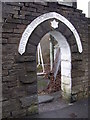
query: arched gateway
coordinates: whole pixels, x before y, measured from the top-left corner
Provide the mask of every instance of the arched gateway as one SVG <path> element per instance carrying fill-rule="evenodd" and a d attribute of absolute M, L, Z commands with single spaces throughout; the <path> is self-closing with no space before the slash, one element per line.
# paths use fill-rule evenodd
<path fill-rule="evenodd" d="M 62 34 L 61 34 L 57 28 L 61 29 L 59 25 L 58 26 L 59 22 L 60 22 L 64 23 L 70 30 L 73 34 L 75 38 L 77 46 L 78 46 L 78 50 L 81 54 L 82 50 L 82 46 L 79 35 L 78 34 L 78 33 L 74 27 L 66 18 L 59 14 L 55 12 L 49 12 L 51 13 L 47 13 L 38 17 L 28 25 L 24 32 L 20 41 L 19 48 L 18 50 L 21 55 L 25 52 L 26 46 L 28 43 L 28 39 L 29 41 L 29 43 L 35 40 L 36 42 L 36 44 L 37 46 L 40 41 L 43 35 L 44 36 L 48 31 L 50 35 L 52 35 L 59 44 L 59 45 L 61 52 L 61 86 L 63 98 L 64 96 L 65 98 L 70 100 L 72 91 L 71 88 L 72 90 L 72 86 L 71 69 L 71 52 L 70 47 L 66 38 L 62 35 L 63 33 L 62 31 Z M 51 20 L 52 22 L 53 25 L 51 25 Z M 57 19 L 58 21 L 57 23 L 56 21 Z M 44 30 L 42 29 L 43 27 L 44 29 Z M 39 36 L 39 38 L 36 37 Z M 55 28 L 56 28 L 56 32 L 55 29 Z M 54 21 L 52 21 L 53 19 Z M 53 27 L 55 26 L 57 27 Z M 41 31 L 40 29 L 41 27 Z M 36 40 L 37 39 L 39 40 Z"/>
<path fill-rule="evenodd" d="M 25 52 L 25 49 L 28 39 L 37 26 L 38 26 L 45 21 L 53 18 L 58 20 L 66 25 L 73 33 L 75 37 L 77 45 L 78 45 L 78 49 L 81 54 L 82 50 L 82 46 L 81 43 L 80 38 L 74 26 L 63 16 L 55 12 L 49 12 L 51 13 L 47 13 L 40 16 L 35 19 L 34 21 L 29 24 L 22 36 L 19 47 L 19 53 L 22 54 Z"/>
<path fill-rule="evenodd" d="M 62 94 L 63 98 L 74 101 L 81 99 L 88 96 L 88 59 L 88 23 L 87 19 L 81 10 L 76 9 L 76 7 L 59 4 L 60 3 L 47 2 L 41 3 L 43 2 L 36 3 L 38 2 L 2 2 L 2 12 L 3 10 L 2 19 L 3 19 L 2 28 L 2 73 L 0 73 L 2 78 L 2 98 L 0 101 L 2 104 L 2 114 L 0 111 L 0 117 L 5 118 L 15 118 L 29 116 L 33 114 L 38 113 L 38 108 L 37 85 L 37 78 L 36 59 L 37 47 L 41 40 L 41 43 L 44 35 L 50 34 L 50 40 L 55 40 L 54 52 L 56 52 L 57 48 L 58 47 L 60 51 L 61 65 L 61 84 Z M 48 46 L 50 47 L 52 41 L 49 41 L 50 45 Z M 57 68 L 55 65 L 55 70 Z M 50 49 L 49 51 L 51 56 Z M 83 50 L 82 48 L 83 45 Z M 51 60 L 50 63 L 51 65 Z M 59 64 L 54 64 L 57 65 Z"/>

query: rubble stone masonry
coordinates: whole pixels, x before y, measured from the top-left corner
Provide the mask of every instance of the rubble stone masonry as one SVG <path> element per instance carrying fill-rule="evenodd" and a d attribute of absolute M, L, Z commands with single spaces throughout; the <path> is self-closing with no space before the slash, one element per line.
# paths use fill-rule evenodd
<path fill-rule="evenodd" d="M 22 34 L 29 23 L 30 23 L 37 17 L 45 13 L 52 12 L 56 12 L 62 15 L 66 18 L 74 25 L 80 36 L 83 48 L 83 52 L 81 54 L 78 52 L 76 42 L 74 36 L 73 36 L 71 31 L 62 23 L 60 23 L 59 31 L 65 36 L 69 44 L 71 49 L 72 59 L 72 74 L 71 72 L 72 78 L 72 99 L 80 100 L 79 99 L 89 96 L 88 95 L 88 21 L 84 14 L 82 14 L 82 11 L 75 8 L 62 5 L 55 3 L 45 3 L 23 2 L 3 2 L 2 5 L 2 18 L 3 22 L 2 29 L 2 112 L 3 118 L 12 118 L 25 117 L 25 116 L 33 114 L 38 113 L 38 105 L 37 90 L 36 59 L 36 55 L 37 45 L 40 41 L 45 29 L 46 29 L 47 33 L 51 28 L 48 29 L 48 21 L 46 21 L 42 26 L 44 29 L 40 28 L 42 27 L 37 27 L 36 31 L 37 32 L 32 34 L 36 34 L 36 36 L 32 35 L 31 37 L 32 41 L 29 40 L 26 48 L 26 52 L 21 56 L 18 52 L 18 48 L 19 44 Z"/>

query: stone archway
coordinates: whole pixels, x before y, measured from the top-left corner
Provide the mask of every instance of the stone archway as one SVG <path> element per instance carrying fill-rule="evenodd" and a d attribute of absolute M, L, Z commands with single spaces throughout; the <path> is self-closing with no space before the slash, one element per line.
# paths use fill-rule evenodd
<path fill-rule="evenodd" d="M 82 46 L 79 35 L 78 34 L 76 30 L 72 24 L 64 17 L 57 13 L 54 12 L 48 13 L 41 16 L 37 18 L 28 26 L 23 34 L 19 45 L 19 49 L 18 49 L 20 54 L 22 55 L 25 51 L 26 55 L 29 49 L 30 51 L 30 44 L 31 46 L 33 45 L 35 49 L 33 50 L 36 56 L 36 48 L 41 39 L 46 33 L 50 32 L 51 35 L 58 41 L 59 41 L 59 38 L 64 39 L 59 42 L 60 43 L 60 47 L 62 52 L 61 54 L 62 58 L 61 57 L 62 61 L 61 66 L 62 72 L 61 70 L 62 78 L 61 76 L 62 81 L 62 85 L 61 86 L 63 93 L 62 92 L 63 96 L 64 97 L 70 101 L 71 95 L 71 85 L 72 87 L 71 78 L 71 53 L 69 45 L 66 39 L 66 38 L 70 39 L 71 35 L 72 37 L 73 35 L 76 42 L 78 49 L 78 50 L 81 54 L 82 50 Z M 59 24 L 57 28 L 56 28 L 51 27 L 51 21 L 53 21 L 56 20 Z M 60 28 L 64 28 L 66 32 L 65 32 Z M 60 30 L 61 34 L 59 32 L 55 32 Z M 55 29 L 56 29 L 56 31 L 54 31 Z M 63 25 L 61 24 L 64 23 Z M 28 42 L 29 44 L 26 43 Z M 65 65 L 66 67 L 63 66 Z M 51 32 L 49 31 L 53 31 Z"/>
<path fill-rule="evenodd" d="M 71 95 L 72 80 L 71 79 L 71 52 L 70 47 L 67 41 L 67 40 L 60 32 L 56 31 L 52 31 L 46 34 L 48 34 L 48 35 L 53 37 L 54 39 L 55 40 L 56 40 L 59 46 L 60 50 L 59 56 L 58 54 L 60 60 L 58 61 L 57 65 L 58 69 L 57 67 L 58 70 L 60 66 L 61 72 L 61 81 L 60 79 L 61 83 L 61 87 L 62 93 L 63 98 L 69 99 Z M 56 78 L 56 73 L 54 73 L 54 77 Z M 45 38 L 44 39 L 45 41 Z"/>
<path fill-rule="evenodd" d="M 28 39 L 31 35 L 32 33 L 35 29 L 35 28 L 45 21 L 50 19 L 54 18 L 65 24 L 73 33 L 75 37 L 79 52 L 81 53 L 82 51 L 82 46 L 79 35 L 78 34 L 74 26 L 63 16 L 55 12 L 49 12 L 51 13 L 47 13 L 42 15 L 38 17 L 28 25 L 28 26 L 25 30 L 23 34 L 20 42 L 19 49 L 18 50 L 21 55 L 25 52 L 26 45 L 28 41 Z"/>
<path fill-rule="evenodd" d="M 2 102 L 2 109 L 3 107 L 2 113 L 3 113 L 2 117 L 5 118 L 11 118 L 24 116 L 34 114 L 38 112 L 37 107 L 38 107 L 37 102 L 37 87 L 36 54 L 36 49 L 38 44 L 43 36 L 47 33 L 55 30 L 61 33 L 66 39 L 69 44 L 71 52 L 71 67 L 72 89 L 71 91 L 73 100 L 76 101 L 83 98 L 88 96 L 88 32 L 87 25 L 88 27 L 88 22 L 81 10 L 78 10 L 72 7 L 64 6 L 57 3 L 50 3 L 44 4 L 40 3 L 38 4 L 34 2 L 32 3 L 27 2 L 19 3 L 8 3 L 6 2 L 2 4 L 3 13 L 3 22 L 2 29 L 3 27 L 2 36 L 2 50 L 3 56 L 2 62 L 3 60 L 2 69 L 2 86 L 3 98 L 0 102 Z M 51 27 L 51 23 L 54 19 L 58 24 L 58 28 L 55 28 Z M 19 40 L 20 42 L 21 44 L 20 49 L 25 50 L 25 53 L 19 51 L 21 54 L 18 53 Z M 83 52 L 81 55 L 78 51 L 82 52 L 82 47 L 79 47 L 79 42 L 81 46 L 81 41 L 83 46 Z M 27 25 L 29 25 L 28 28 L 30 29 L 26 29 Z M 22 34 L 24 30 L 26 34 Z M 20 41 L 21 35 L 22 35 L 22 40 Z M 9 8 L 9 11 L 6 10 Z M 72 29 L 75 28 L 77 29 Z"/>

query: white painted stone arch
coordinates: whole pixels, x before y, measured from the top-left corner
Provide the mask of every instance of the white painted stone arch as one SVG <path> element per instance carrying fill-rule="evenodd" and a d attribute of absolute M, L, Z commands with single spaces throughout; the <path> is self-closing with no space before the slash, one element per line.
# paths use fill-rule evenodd
<path fill-rule="evenodd" d="M 70 47 L 66 39 L 60 32 L 56 31 L 52 31 L 48 34 L 51 34 L 55 39 L 58 43 L 60 48 L 60 52 L 61 64 L 61 90 L 62 90 L 64 94 L 63 97 L 66 97 L 64 98 L 69 99 L 71 95 L 72 80 L 71 79 L 71 52 Z"/>
<path fill-rule="evenodd" d="M 82 46 L 79 35 L 74 26 L 63 16 L 55 12 L 50 12 L 45 14 L 44 14 L 38 17 L 29 24 L 25 30 L 20 41 L 19 47 L 18 50 L 21 55 L 25 52 L 26 45 L 28 41 L 28 39 L 37 26 L 41 24 L 43 22 L 50 19 L 54 18 L 64 23 L 73 33 L 75 37 L 79 52 L 81 53 L 82 51 Z"/>

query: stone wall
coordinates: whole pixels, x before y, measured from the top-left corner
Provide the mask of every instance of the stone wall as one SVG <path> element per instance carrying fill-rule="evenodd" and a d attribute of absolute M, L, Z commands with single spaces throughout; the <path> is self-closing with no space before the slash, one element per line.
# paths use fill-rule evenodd
<path fill-rule="evenodd" d="M 78 99 L 87 96 L 88 80 L 88 30 L 87 26 L 88 26 L 87 20 L 81 10 L 78 10 L 74 8 L 65 6 L 64 5 L 60 5 L 56 3 L 47 3 L 49 4 L 43 3 L 44 4 L 38 3 L 30 3 L 26 2 L 22 3 L 13 2 L 9 2 L 5 3 L 2 3 L 2 16 L 3 20 L 2 33 L 2 90 L 3 98 L 2 102 L 3 104 L 2 108 L 3 112 L 3 118 L 9 118 L 11 117 L 16 118 L 37 113 L 38 113 L 38 108 L 37 89 L 37 85 L 36 64 L 36 51 L 37 45 L 40 41 L 41 37 L 45 33 L 43 28 L 37 28 L 35 35 L 39 32 L 39 34 L 30 38 L 32 41 L 29 40 L 26 50 L 26 52 L 21 56 L 18 52 L 18 48 L 19 44 L 22 34 L 29 23 L 31 22 L 37 17 L 45 13 L 47 13 L 53 11 L 59 13 L 65 17 L 74 25 L 78 32 L 80 36 L 83 46 L 83 52 L 81 55 L 78 51 L 77 53 L 77 48 L 75 39 L 70 30 L 62 23 L 60 23 L 59 31 L 66 37 L 70 45 L 72 53 L 72 99 Z M 44 27 L 45 27 L 46 31 L 51 30 L 49 29 L 48 28 L 48 22 L 46 22 Z"/>
<path fill-rule="evenodd" d="M 88 45 L 90 45 L 90 18 L 88 18 Z M 90 73 L 89 75 L 90 67 L 90 63 L 88 63 L 88 80 L 89 78 L 88 84 L 88 88 L 89 92 L 88 90 L 90 96 Z M 88 61 L 90 61 L 90 47 L 88 47 L 88 59 L 89 57 Z"/>

